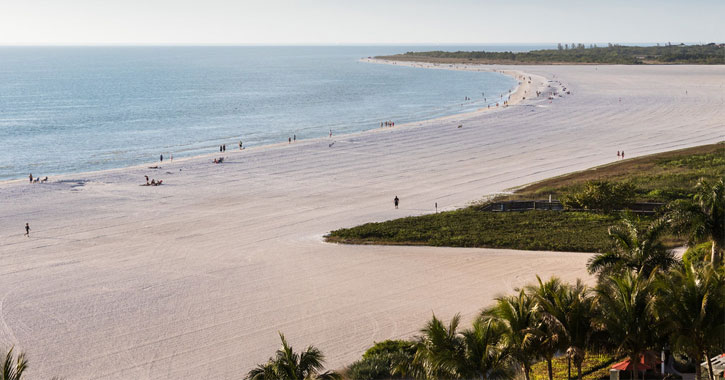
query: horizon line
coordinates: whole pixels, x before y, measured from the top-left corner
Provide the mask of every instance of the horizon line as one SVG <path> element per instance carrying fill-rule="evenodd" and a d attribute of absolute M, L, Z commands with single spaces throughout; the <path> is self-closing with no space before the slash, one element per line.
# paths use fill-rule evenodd
<path fill-rule="evenodd" d="M 36 44 L 32 43 L 6 44 L 0 43 L 0 47 L 208 47 L 287 47 L 303 46 L 317 47 L 370 46 L 484 46 L 488 45 L 497 46 L 517 46 L 540 45 L 555 45 L 563 42 L 480 42 L 476 43 L 472 42 L 407 42 L 385 43 L 366 42 L 358 43 L 351 42 L 337 43 L 146 43 L 124 42 L 122 43 L 41 43 Z M 576 42 L 586 45 L 597 44 L 621 44 L 632 45 L 641 44 L 645 45 L 664 44 L 670 43 L 673 45 L 685 44 L 686 45 L 703 45 L 712 43 L 719 44 L 723 43 L 714 41 L 708 42 L 677 41 L 657 42 L 613 42 Z"/>

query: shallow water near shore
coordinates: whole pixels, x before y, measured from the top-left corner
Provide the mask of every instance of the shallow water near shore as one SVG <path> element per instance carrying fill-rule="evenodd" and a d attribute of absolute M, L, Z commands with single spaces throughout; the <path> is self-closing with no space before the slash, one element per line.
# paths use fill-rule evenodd
<path fill-rule="evenodd" d="M 283 142 L 295 135 L 300 139 L 347 133 L 379 128 L 381 121 L 391 120 L 398 124 L 476 110 L 516 86 L 516 80 L 500 74 L 426 69 L 369 64 L 358 61 L 363 57 L 417 50 L 442 49 L 438 47 L 414 46 L 298 47 L 0 47 L 0 180 L 22 178 L 31 173 L 38 176 L 109 169 L 158 160 L 159 155 L 181 157 L 215 152 L 221 144 L 236 150 L 241 139 L 247 147 Z M 532 47 L 497 47 L 501 50 L 525 50 Z M 449 47 L 445 50 L 477 49 L 482 47 Z"/>

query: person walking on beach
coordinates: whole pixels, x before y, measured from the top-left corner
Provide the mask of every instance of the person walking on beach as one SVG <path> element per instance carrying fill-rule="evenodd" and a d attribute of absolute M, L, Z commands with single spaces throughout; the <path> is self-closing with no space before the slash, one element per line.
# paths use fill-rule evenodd
<path fill-rule="evenodd" d="M 624 152 L 622 149 L 621 154 L 621 158 L 624 159 Z"/>
<path fill-rule="evenodd" d="M 395 209 L 398 209 L 399 203 L 399 199 L 396 194 L 394 199 L 394 203 Z"/>
<path fill-rule="evenodd" d="M 226 150 L 226 145 L 225 144 L 221 147 L 223 147 L 223 152 L 227 151 Z"/>
<path fill-rule="evenodd" d="M 219 151 L 222 152 L 222 145 L 219 146 Z"/>
<path fill-rule="evenodd" d="M 27 236 L 29 239 L 29 234 L 30 230 L 29 223 L 26 223 L 25 228 L 26 231 L 25 236 Z"/>
<path fill-rule="evenodd" d="M 288 137 L 288 144 L 291 144 L 292 139 L 290 138 L 292 137 Z"/>
<path fill-rule="evenodd" d="M 330 128 L 329 134 L 329 138 L 333 137 L 332 136 L 332 131 Z"/>
<path fill-rule="evenodd" d="M 618 159 L 620 156 L 620 152 L 618 149 L 617 154 Z"/>
<path fill-rule="evenodd" d="M 29 175 L 29 182 L 32 183 L 33 181 L 33 177 L 31 172 Z"/>
<path fill-rule="evenodd" d="M 161 154 L 160 157 L 160 162 L 163 162 L 163 154 Z"/>
<path fill-rule="evenodd" d="M 294 134 L 293 137 L 293 141 L 296 142 L 296 134 Z"/>
<path fill-rule="evenodd" d="M 239 142 L 239 149 L 242 150 L 243 148 L 243 143 L 241 139 Z"/>

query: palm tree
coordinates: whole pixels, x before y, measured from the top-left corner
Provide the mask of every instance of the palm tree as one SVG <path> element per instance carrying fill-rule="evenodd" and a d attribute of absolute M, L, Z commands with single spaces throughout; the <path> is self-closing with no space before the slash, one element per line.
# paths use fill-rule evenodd
<path fill-rule="evenodd" d="M 486 319 L 492 319 L 501 324 L 504 343 L 508 349 L 512 358 L 520 365 L 526 380 L 530 380 L 530 372 L 533 361 L 538 357 L 539 334 L 536 330 L 537 319 L 534 301 L 522 288 L 517 295 L 497 297 L 495 306 L 483 311 L 482 316 Z"/>
<path fill-rule="evenodd" d="M 456 378 L 458 365 L 464 354 L 463 337 L 457 330 L 460 323 L 460 315 L 456 313 L 447 326 L 434 315 L 421 331 L 422 335 L 418 339 L 416 346 L 416 352 L 413 359 L 412 366 L 407 369 L 408 375 L 421 379 Z"/>
<path fill-rule="evenodd" d="M 681 350 L 696 361 L 696 378 L 700 379 L 702 357 L 704 355 L 708 363 L 710 371 L 709 379 L 714 380 L 710 358 L 711 348 L 715 348 L 718 342 L 725 334 L 725 282 L 722 275 L 715 270 L 712 265 L 697 267 L 683 265 L 669 271 L 668 276 L 662 276 L 658 282 L 657 312 L 659 319 L 663 321 L 670 335 L 672 346 L 677 349 Z"/>
<path fill-rule="evenodd" d="M 687 235 L 689 240 L 688 245 L 692 246 L 696 242 L 708 240 L 712 243 L 711 254 L 711 262 L 717 265 L 721 263 L 723 249 L 725 249 L 725 177 L 713 183 L 701 179 L 697 185 L 696 193 L 691 201 L 685 200 L 676 201 L 671 205 L 669 215 L 671 219 L 672 225 L 676 232 Z"/>
<path fill-rule="evenodd" d="M 552 363 L 554 355 L 564 347 L 567 340 L 567 333 L 565 327 L 557 316 L 554 308 L 549 306 L 555 303 L 560 296 L 564 286 L 556 276 L 544 283 L 537 274 L 538 286 L 532 285 L 526 287 L 527 292 L 535 299 L 535 306 L 537 313 L 537 317 L 536 328 L 533 330 L 538 338 L 538 345 L 540 354 L 544 357 L 547 363 L 547 371 L 549 380 L 553 380 L 553 372 Z"/>
<path fill-rule="evenodd" d="M 13 347 L 5 354 L 5 359 L 3 365 L 2 372 L 0 375 L 0 380 L 21 380 L 23 372 L 27 369 L 27 361 L 24 353 L 20 353 L 16 358 L 13 353 Z"/>
<path fill-rule="evenodd" d="M 621 225 L 609 227 L 609 234 L 614 246 L 614 250 L 610 252 L 597 254 L 589 260 L 587 266 L 590 273 L 598 273 L 601 278 L 631 270 L 649 276 L 655 269 L 666 270 L 677 262 L 673 252 L 665 247 L 661 241 L 661 237 L 669 225 L 665 219 L 658 219 L 653 222 L 644 230 L 639 230 L 633 221 L 628 218 L 624 218 Z"/>
<path fill-rule="evenodd" d="M 304 351 L 298 354 L 294 352 L 292 348 L 287 342 L 283 334 L 279 333 L 281 339 L 282 345 L 281 349 L 277 350 L 276 354 L 269 359 L 267 363 L 259 365 L 248 373 L 246 378 L 250 380 L 338 380 L 343 378 L 335 372 L 328 371 L 320 373 L 323 369 L 324 357 L 320 350 L 312 346 L 308 346 Z"/>
<path fill-rule="evenodd" d="M 599 282 L 596 288 L 598 314 L 595 318 L 599 328 L 606 330 L 613 343 L 618 346 L 618 350 L 628 356 L 632 364 L 632 370 L 631 379 L 635 378 L 635 364 L 650 346 L 655 328 L 655 321 L 652 310 L 653 296 L 652 297 L 653 280 L 642 273 L 627 272 L 618 276 L 611 276 Z"/>
<path fill-rule="evenodd" d="M 478 317 L 474 322 L 472 328 L 464 331 L 463 334 L 465 346 L 465 353 L 464 360 L 459 369 L 459 374 L 465 379 L 480 379 L 484 380 L 493 379 L 513 379 L 513 374 L 510 364 L 510 358 L 508 349 L 503 345 L 502 338 L 502 327 L 492 320 L 484 320 Z"/>
<path fill-rule="evenodd" d="M 585 349 L 590 337 L 593 312 L 593 298 L 589 296 L 589 288 L 579 280 L 573 285 L 562 283 L 558 278 L 553 277 L 545 283 L 537 276 L 539 286 L 529 287 L 529 291 L 535 296 L 538 307 L 544 315 L 548 314 L 557 320 L 563 329 L 562 333 L 568 361 L 568 378 L 571 378 L 571 361 L 576 366 L 579 380 L 582 378 L 581 369 L 585 356 Z M 550 372 L 550 378 L 554 375 Z"/>
<path fill-rule="evenodd" d="M 508 350 L 502 346 L 501 337 L 501 328 L 495 321 L 478 318 L 474 323 L 472 328 L 459 332 L 460 315 L 456 314 L 447 326 L 434 315 L 422 330 L 416 346 L 416 353 L 412 362 L 405 368 L 397 367 L 396 372 L 405 376 L 421 379 L 512 379 L 513 375 L 510 366 Z"/>

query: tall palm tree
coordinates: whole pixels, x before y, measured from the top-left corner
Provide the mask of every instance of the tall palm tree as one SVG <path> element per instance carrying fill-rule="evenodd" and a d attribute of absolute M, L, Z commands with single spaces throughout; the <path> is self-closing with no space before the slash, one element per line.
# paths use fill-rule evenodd
<path fill-rule="evenodd" d="M 558 321 L 563 329 L 564 346 L 566 350 L 568 362 L 568 378 L 572 378 L 570 366 L 572 360 L 577 369 L 578 379 L 582 379 L 581 368 L 586 355 L 585 350 L 591 334 L 591 328 L 593 313 L 593 298 L 589 296 L 590 290 L 580 279 L 573 285 L 562 283 L 558 278 L 553 277 L 545 283 L 537 276 L 538 286 L 528 287 L 531 294 L 535 296 L 541 313 L 550 315 Z M 550 370 L 550 379 L 552 375 Z"/>
<path fill-rule="evenodd" d="M 459 332 L 460 315 L 456 314 L 447 326 L 434 315 L 422 330 L 416 346 L 416 353 L 412 362 L 408 367 L 395 369 L 398 374 L 419 379 L 492 379 L 510 379 L 514 377 L 511 370 L 508 350 L 502 344 L 501 328 L 495 321 L 478 318 L 473 324 L 472 328 Z"/>
<path fill-rule="evenodd" d="M 27 368 L 27 361 L 24 353 L 20 353 L 16 358 L 13 352 L 13 347 L 5 354 L 5 359 L 3 365 L 2 372 L 0 375 L 0 380 L 20 380 L 24 372 Z"/>
<path fill-rule="evenodd" d="M 658 282 L 658 291 L 656 311 L 660 320 L 664 322 L 674 348 L 681 350 L 696 361 L 696 378 L 700 380 L 701 370 L 700 364 L 704 355 L 710 368 L 710 379 L 714 380 L 710 360 L 711 348 L 715 348 L 718 342 L 725 334 L 725 282 L 722 275 L 710 265 L 703 267 L 696 267 L 683 265 L 669 271 L 667 275 L 660 278 Z"/>
<path fill-rule="evenodd" d="M 650 346 L 653 339 L 655 320 L 653 314 L 653 280 L 642 273 L 627 272 L 617 276 L 611 276 L 599 282 L 595 290 L 598 314 L 595 318 L 599 328 L 606 330 L 613 343 L 618 346 L 618 350 L 628 356 L 632 364 L 631 378 L 635 379 L 635 364 Z"/>
<path fill-rule="evenodd" d="M 463 336 L 457 331 L 460 323 L 460 315 L 456 313 L 447 326 L 434 315 L 422 330 L 416 346 L 416 352 L 413 359 L 412 366 L 407 369 L 407 375 L 422 379 L 456 378 L 458 365 L 464 355 Z"/>
<path fill-rule="evenodd" d="M 628 218 L 624 218 L 620 225 L 609 227 L 609 235 L 613 243 L 614 248 L 611 252 L 597 254 L 590 259 L 587 266 L 590 273 L 598 273 L 601 278 L 631 270 L 649 276 L 655 269 L 666 270 L 677 262 L 673 252 L 665 247 L 661 241 L 661 237 L 666 231 L 669 225 L 666 219 L 658 219 L 654 221 L 644 230 L 639 230 L 633 221 Z"/>
<path fill-rule="evenodd" d="M 547 371 L 549 380 L 553 380 L 553 372 L 552 363 L 554 355 L 562 349 L 566 347 L 567 337 L 566 329 L 560 320 L 561 315 L 557 316 L 556 310 L 549 306 L 555 303 L 561 297 L 561 293 L 565 285 L 556 277 L 551 277 L 547 282 L 543 282 L 537 274 L 538 286 L 534 285 L 530 285 L 526 287 L 526 291 L 535 299 L 535 307 L 538 314 L 537 316 L 536 327 L 533 331 L 538 338 L 539 353 L 543 356 L 547 363 Z"/>
<path fill-rule="evenodd" d="M 513 372 L 511 369 L 509 351 L 503 344 L 502 339 L 502 327 L 493 320 L 484 320 L 478 317 L 474 322 L 472 328 L 464 331 L 463 334 L 465 346 L 465 354 L 463 362 L 458 371 L 460 376 L 465 379 L 480 379 L 484 380 L 505 379 L 513 379 Z"/>
<path fill-rule="evenodd" d="M 292 348 L 287 342 L 283 334 L 279 333 L 282 342 L 282 346 L 268 362 L 260 365 L 248 372 L 246 378 L 250 380 L 338 380 L 343 378 L 338 374 L 330 371 L 322 372 L 323 368 L 324 357 L 320 350 L 312 346 L 308 346 L 305 350 L 298 354 L 294 352 Z"/>
<path fill-rule="evenodd" d="M 717 265 L 721 264 L 722 252 L 725 247 L 725 177 L 713 183 L 701 179 L 696 188 L 697 192 L 691 201 L 683 200 L 675 202 L 671 205 L 669 215 L 671 219 L 672 225 L 676 232 L 687 235 L 689 239 L 688 246 L 700 241 L 708 240 L 712 243 L 711 254 L 711 262 Z"/>
<path fill-rule="evenodd" d="M 496 304 L 482 313 L 483 318 L 497 321 L 503 328 L 503 338 L 512 358 L 520 365 L 526 380 L 530 380 L 530 372 L 533 362 L 538 356 L 539 335 L 536 331 L 537 318 L 534 301 L 522 288 L 515 296 L 504 296 L 496 298 Z"/>

